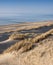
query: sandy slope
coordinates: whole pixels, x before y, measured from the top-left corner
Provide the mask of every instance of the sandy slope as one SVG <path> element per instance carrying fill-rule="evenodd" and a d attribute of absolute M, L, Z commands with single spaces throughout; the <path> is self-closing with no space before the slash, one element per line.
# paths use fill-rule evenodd
<path fill-rule="evenodd" d="M 53 37 L 50 37 L 42 41 L 42 44 L 40 44 L 36 47 L 30 51 L 23 53 L 18 55 L 17 52 L 8 53 L 3 55 L 0 55 L 0 65 L 8 65 L 6 64 L 11 65 L 53 65 Z"/>
<path fill-rule="evenodd" d="M 39 44 L 34 46 L 36 47 L 34 47 L 30 50 L 26 52 L 24 52 L 20 54 L 18 54 L 18 51 L 15 51 L 7 53 L 0 54 L 0 65 L 53 65 L 53 34 L 44 39 L 36 43 Z M 19 41 L 17 40 L 8 39 L 11 34 L 15 32 L 12 31 L 18 31 L 19 29 L 19 33 L 33 33 L 34 32 L 36 34 L 41 34 L 51 29 L 53 29 L 53 25 L 50 24 L 53 24 L 53 22 L 42 22 L 44 23 L 40 22 L 42 23 L 39 22 L 38 24 L 36 23 L 30 23 L 32 24 L 28 23 L 21 24 L 17 25 L 19 24 L 12 25 L 2 26 L 0 28 L 1 33 L 0 31 L 1 35 L 0 33 L 0 39 L 2 40 L 3 39 L 3 41 L 1 41 L 0 42 L 0 51 L 4 52 L 2 51 L 4 51 L 12 45 L 16 43 L 17 42 Z M 2 37 L 6 36 L 6 38 L 4 38 Z M 41 26 L 43 27 L 40 27 Z"/>
<path fill-rule="evenodd" d="M 20 58 L 19 56 L 17 61 L 19 65 L 53 65 L 53 41 L 48 41 L 50 42 L 46 41 L 46 43 L 41 44 L 43 45 L 37 45 L 39 46 L 30 51 L 21 55 L 20 54 Z"/>
<path fill-rule="evenodd" d="M 8 65 L 9 63 L 8 62 L 11 61 L 11 59 L 13 59 L 14 55 L 10 53 L 4 54 L 3 55 L 0 55 L 0 65 Z M 7 62 L 6 61 L 7 61 Z M 6 62 L 6 63 L 5 63 Z"/>

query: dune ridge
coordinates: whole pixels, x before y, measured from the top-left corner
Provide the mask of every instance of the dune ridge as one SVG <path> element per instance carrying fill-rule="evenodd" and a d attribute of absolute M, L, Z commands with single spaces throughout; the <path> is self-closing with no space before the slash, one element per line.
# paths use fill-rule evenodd
<path fill-rule="evenodd" d="M 50 30 L 36 37 L 24 40 L 21 41 L 12 46 L 3 52 L 6 52 L 4 53 L 8 52 L 7 53 L 9 52 L 15 50 L 17 50 L 21 47 L 22 50 L 23 48 L 22 52 L 23 52 L 31 48 L 33 44 L 47 37 L 52 33 L 53 33 L 53 29 Z"/>
<path fill-rule="evenodd" d="M 31 22 L 28 23 L 18 24 L 3 26 L 1 26 L 0 29 L 1 33 L 0 31 L 0 65 L 53 65 L 53 22 L 51 22 L 47 21 L 49 22 L 40 22 L 34 23 L 36 22 L 33 23 L 29 23 Z"/>

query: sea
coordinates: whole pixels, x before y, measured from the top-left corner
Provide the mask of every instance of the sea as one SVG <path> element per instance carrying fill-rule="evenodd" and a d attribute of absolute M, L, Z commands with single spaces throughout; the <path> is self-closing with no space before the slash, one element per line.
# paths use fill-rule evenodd
<path fill-rule="evenodd" d="M 28 15 L 22 16 L 10 17 L 0 17 L 0 25 L 3 25 L 14 24 L 26 22 L 36 22 L 43 21 L 41 22 L 46 21 L 53 20 L 53 14 L 49 14 L 51 15 L 30 15 L 26 16 Z"/>

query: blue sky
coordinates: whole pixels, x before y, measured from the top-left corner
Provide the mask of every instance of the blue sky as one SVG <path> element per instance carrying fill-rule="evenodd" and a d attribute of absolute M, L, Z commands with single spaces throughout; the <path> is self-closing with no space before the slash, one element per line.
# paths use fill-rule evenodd
<path fill-rule="evenodd" d="M 40 15 L 44 14 L 48 15 L 53 14 L 53 0 L 0 0 L 0 17 L 16 17 L 29 16 Z"/>

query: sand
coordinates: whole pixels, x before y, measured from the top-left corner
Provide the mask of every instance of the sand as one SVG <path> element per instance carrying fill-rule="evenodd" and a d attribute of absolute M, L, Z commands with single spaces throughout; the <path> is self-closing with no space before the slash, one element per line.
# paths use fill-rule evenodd
<path fill-rule="evenodd" d="M 10 49 L 10 47 L 11 49 L 13 45 L 22 41 L 23 40 L 27 39 L 32 38 L 33 40 L 33 37 L 36 37 L 40 35 L 45 33 L 46 32 L 51 30 L 52 28 L 53 30 L 53 21 L 46 21 L 44 22 L 35 22 L 31 23 L 33 22 L 29 23 L 31 22 L 25 23 L 15 24 L 11 25 L 13 24 L 9 25 L 6 25 L 0 26 L 0 65 L 53 65 L 53 32 L 47 37 L 46 37 L 43 39 L 35 43 L 34 44 L 32 48 L 24 52 L 20 53 L 19 54 L 19 50 L 22 49 L 22 46 L 20 47 L 21 48 L 17 50 L 17 47 L 15 50 L 15 46 L 13 51 L 10 51 L 6 53 L 4 53 L 5 51 Z M 11 36 L 11 35 L 15 33 L 16 32 L 15 36 L 16 36 L 16 34 L 20 35 L 19 34 L 27 35 L 27 37 L 25 37 L 22 39 L 21 37 L 19 38 L 16 37 L 16 39 L 14 36 L 13 40 Z M 27 41 L 26 42 L 27 44 Z"/>

